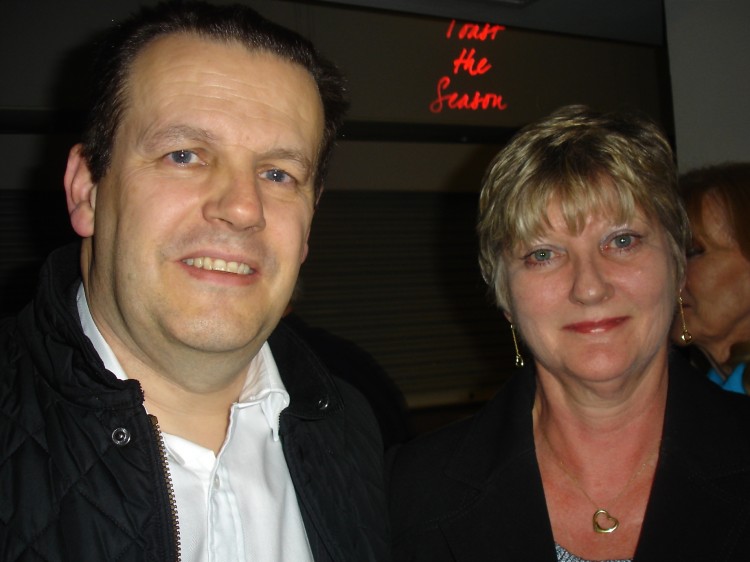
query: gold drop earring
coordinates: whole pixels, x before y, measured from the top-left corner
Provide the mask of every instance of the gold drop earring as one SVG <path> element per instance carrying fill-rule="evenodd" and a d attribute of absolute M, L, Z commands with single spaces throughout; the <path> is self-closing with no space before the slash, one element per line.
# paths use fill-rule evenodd
<path fill-rule="evenodd" d="M 511 322 L 510 326 L 514 345 L 515 353 L 515 367 L 520 368 L 524 366 L 524 360 L 520 352 L 514 326 Z"/>
<path fill-rule="evenodd" d="M 683 300 L 680 293 L 678 296 L 679 312 L 681 322 L 682 330 L 680 337 L 683 343 L 688 344 L 692 341 L 693 338 L 689 331 L 688 331 L 684 314 L 683 304 Z"/>

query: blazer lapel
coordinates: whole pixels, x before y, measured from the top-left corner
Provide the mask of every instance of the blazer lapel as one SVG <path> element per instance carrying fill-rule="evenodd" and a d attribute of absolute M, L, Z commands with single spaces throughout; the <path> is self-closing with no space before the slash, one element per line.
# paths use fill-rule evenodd
<path fill-rule="evenodd" d="M 530 560 L 556 562 L 554 543 L 535 451 L 531 413 L 534 398 L 535 384 L 533 372 L 525 371 L 512 378 L 498 395 L 476 419 L 474 427 L 458 449 L 447 469 L 448 476 L 478 490 L 477 499 L 464 510 L 441 523 L 441 528 L 456 560 L 469 562 Z"/>
<path fill-rule="evenodd" d="M 540 480 L 538 484 L 530 481 L 529 474 L 539 473 L 535 459 L 528 455 L 518 459 L 499 478 L 503 483 L 490 484 L 471 507 L 451 520 L 442 523 L 441 527 L 455 557 L 455 561 L 476 562 L 520 561 L 525 560 L 556 562 L 553 537 Z"/>
<path fill-rule="evenodd" d="M 741 396 L 731 396 L 701 377 L 696 379 L 691 372 L 670 369 L 668 397 L 660 456 L 635 560 L 641 562 L 672 560 L 737 560 L 736 545 L 750 525 L 750 456 L 749 437 L 741 431 L 747 422 L 733 419 L 727 415 L 729 400 L 748 400 Z"/>

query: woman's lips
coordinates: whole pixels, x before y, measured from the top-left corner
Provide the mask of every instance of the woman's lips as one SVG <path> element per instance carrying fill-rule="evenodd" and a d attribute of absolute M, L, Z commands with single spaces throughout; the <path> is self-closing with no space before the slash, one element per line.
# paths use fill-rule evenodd
<path fill-rule="evenodd" d="M 565 330 L 583 334 L 594 334 L 603 333 L 617 327 L 629 319 L 626 315 L 621 317 L 615 317 L 598 320 L 572 323 L 564 326 Z"/>

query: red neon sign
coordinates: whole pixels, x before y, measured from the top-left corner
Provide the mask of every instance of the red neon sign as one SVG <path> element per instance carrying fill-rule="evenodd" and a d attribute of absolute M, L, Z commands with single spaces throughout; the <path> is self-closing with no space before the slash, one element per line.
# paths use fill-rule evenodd
<path fill-rule="evenodd" d="M 489 71 L 492 67 L 486 58 L 482 58 L 477 62 L 474 57 L 476 50 L 472 48 L 469 52 L 465 47 L 459 56 L 453 62 L 454 69 L 452 73 L 457 74 L 461 69 L 467 72 L 472 76 L 482 75 Z"/>
<path fill-rule="evenodd" d="M 508 108 L 507 104 L 503 102 L 503 96 L 499 94 L 474 92 L 473 96 L 465 93 L 460 94 L 455 92 L 449 93 L 445 92 L 450 85 L 450 79 L 447 75 L 439 79 L 437 90 L 437 97 L 429 106 L 431 112 L 436 113 L 442 112 L 444 108 L 453 109 L 481 110 L 492 109 L 504 110 Z"/>
<path fill-rule="evenodd" d="M 429 110 L 434 113 L 441 113 L 444 109 L 455 110 L 505 110 L 509 106 L 503 100 L 503 96 L 497 93 L 476 91 L 472 94 L 449 91 L 451 80 L 449 76 L 443 76 L 437 82 L 437 97 L 430 103 Z M 485 75 L 492 69 L 492 65 L 486 57 L 477 57 L 477 50 L 473 48 L 462 48 L 460 55 L 453 60 L 453 75 L 458 75 L 461 71 L 472 77 L 479 77 Z M 499 25 L 467 23 L 461 25 L 455 36 L 458 40 L 470 40 L 482 42 L 495 40 L 500 32 L 504 31 L 506 27 Z M 453 38 L 457 20 L 452 20 L 449 25 L 445 36 L 448 41 Z"/>
<path fill-rule="evenodd" d="M 474 23 L 467 23 L 462 26 L 457 35 L 459 39 L 475 39 L 480 41 L 484 41 L 487 39 L 494 40 L 499 32 L 505 30 L 505 26 L 499 25 L 491 25 L 487 23 L 482 27 Z M 446 33 L 446 38 L 450 40 L 456 23 L 455 19 L 452 20 Z"/>

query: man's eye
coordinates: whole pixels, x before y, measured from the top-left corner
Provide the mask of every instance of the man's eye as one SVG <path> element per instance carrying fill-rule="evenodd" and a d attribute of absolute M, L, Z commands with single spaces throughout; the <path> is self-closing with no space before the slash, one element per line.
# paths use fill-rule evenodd
<path fill-rule="evenodd" d="M 172 162 L 181 165 L 185 165 L 195 163 L 197 160 L 197 156 L 194 152 L 187 150 L 180 150 L 169 153 L 167 156 Z"/>
<path fill-rule="evenodd" d="M 271 169 L 264 172 L 263 175 L 264 178 L 273 182 L 280 183 L 284 183 L 293 181 L 293 178 L 288 174 L 282 170 L 278 169 Z"/>
<path fill-rule="evenodd" d="M 704 253 L 704 248 L 697 244 L 693 244 L 686 250 L 686 255 L 688 259 L 698 256 Z"/>

